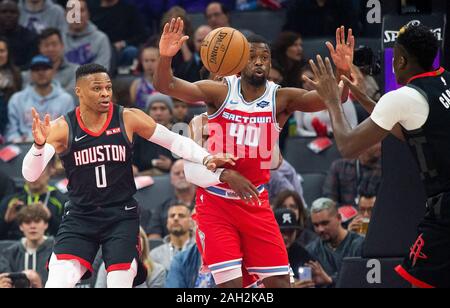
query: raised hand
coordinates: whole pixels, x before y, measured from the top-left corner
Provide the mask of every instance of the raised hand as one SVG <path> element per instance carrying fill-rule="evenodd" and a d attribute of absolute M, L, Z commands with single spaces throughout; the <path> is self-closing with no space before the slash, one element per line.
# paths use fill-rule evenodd
<path fill-rule="evenodd" d="M 32 108 L 33 123 L 32 126 L 32 132 L 34 139 L 35 144 L 38 145 L 44 145 L 46 142 L 51 130 L 50 119 L 51 121 L 49 113 L 45 115 L 44 121 L 42 121 L 41 122 L 39 113 L 34 109 L 36 108 Z"/>
<path fill-rule="evenodd" d="M 160 52 L 160 56 L 172 57 L 176 55 L 181 48 L 184 42 L 188 40 L 189 36 L 184 35 L 184 22 L 179 16 L 177 19 L 173 18 L 170 22 L 165 24 L 159 45 Z"/>
<path fill-rule="evenodd" d="M 349 29 L 347 39 L 346 41 L 345 34 L 345 28 L 346 27 L 342 26 L 336 30 L 336 49 L 331 42 L 326 42 L 326 46 L 327 46 L 330 52 L 331 57 L 338 71 L 345 72 L 350 72 L 350 67 L 346 58 L 346 57 L 350 57 L 351 63 L 353 62 L 354 54 L 355 41 L 355 37 L 353 36 L 352 29 Z"/>
<path fill-rule="evenodd" d="M 315 89 L 324 101 L 327 106 L 331 104 L 341 104 L 341 96 L 343 88 L 343 82 L 338 86 L 333 70 L 331 63 L 328 57 L 325 60 L 325 64 L 320 55 L 317 55 L 317 66 L 313 60 L 309 62 L 312 70 L 314 74 L 314 81 L 310 79 L 306 76 L 303 76 L 304 81 L 308 83 L 313 89 Z"/>

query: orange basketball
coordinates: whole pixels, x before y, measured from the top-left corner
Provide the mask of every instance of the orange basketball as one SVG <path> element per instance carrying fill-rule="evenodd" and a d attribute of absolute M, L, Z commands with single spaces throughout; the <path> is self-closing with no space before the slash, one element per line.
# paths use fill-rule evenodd
<path fill-rule="evenodd" d="M 220 76 L 227 76 L 234 75 L 241 72 L 246 65 L 249 59 L 249 43 L 243 34 L 237 30 L 229 27 L 224 27 L 211 31 L 203 41 L 200 51 L 201 58 L 204 65 L 211 73 L 214 73 Z"/>

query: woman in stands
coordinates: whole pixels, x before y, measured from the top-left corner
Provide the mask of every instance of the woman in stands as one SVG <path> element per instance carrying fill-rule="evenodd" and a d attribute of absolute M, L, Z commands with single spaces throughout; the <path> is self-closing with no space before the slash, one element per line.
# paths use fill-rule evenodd
<path fill-rule="evenodd" d="M 7 113 L 7 104 L 11 96 L 22 88 L 22 80 L 20 71 L 13 63 L 7 40 L 4 38 L 0 37 L 0 143 L 5 129 L 8 122 Z"/>

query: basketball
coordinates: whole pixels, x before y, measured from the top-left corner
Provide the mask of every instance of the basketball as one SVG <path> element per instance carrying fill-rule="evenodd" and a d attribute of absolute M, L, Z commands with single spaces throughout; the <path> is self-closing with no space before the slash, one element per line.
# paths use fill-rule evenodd
<path fill-rule="evenodd" d="M 205 67 L 212 73 L 214 73 L 220 76 L 230 76 L 241 72 L 246 65 L 249 59 L 249 45 L 247 40 L 243 34 L 237 30 L 229 27 L 224 27 L 211 31 L 203 41 L 200 52 L 202 61 Z"/>

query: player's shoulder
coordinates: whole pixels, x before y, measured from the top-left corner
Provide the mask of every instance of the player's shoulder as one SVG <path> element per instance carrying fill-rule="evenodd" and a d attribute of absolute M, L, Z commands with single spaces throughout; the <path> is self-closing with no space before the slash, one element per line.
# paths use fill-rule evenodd
<path fill-rule="evenodd" d="M 65 117 L 66 116 L 61 116 L 51 122 L 51 126 L 56 128 L 59 129 L 63 129 L 68 128 L 69 125 Z"/>
<path fill-rule="evenodd" d="M 426 97 L 419 90 L 414 87 L 409 86 L 405 86 L 400 88 L 393 91 L 391 91 L 385 94 L 380 98 L 380 102 L 379 103 L 389 102 L 400 103 L 404 102 L 406 103 L 412 100 L 416 101 L 418 100 L 422 101 L 425 100 L 426 102 Z"/>

